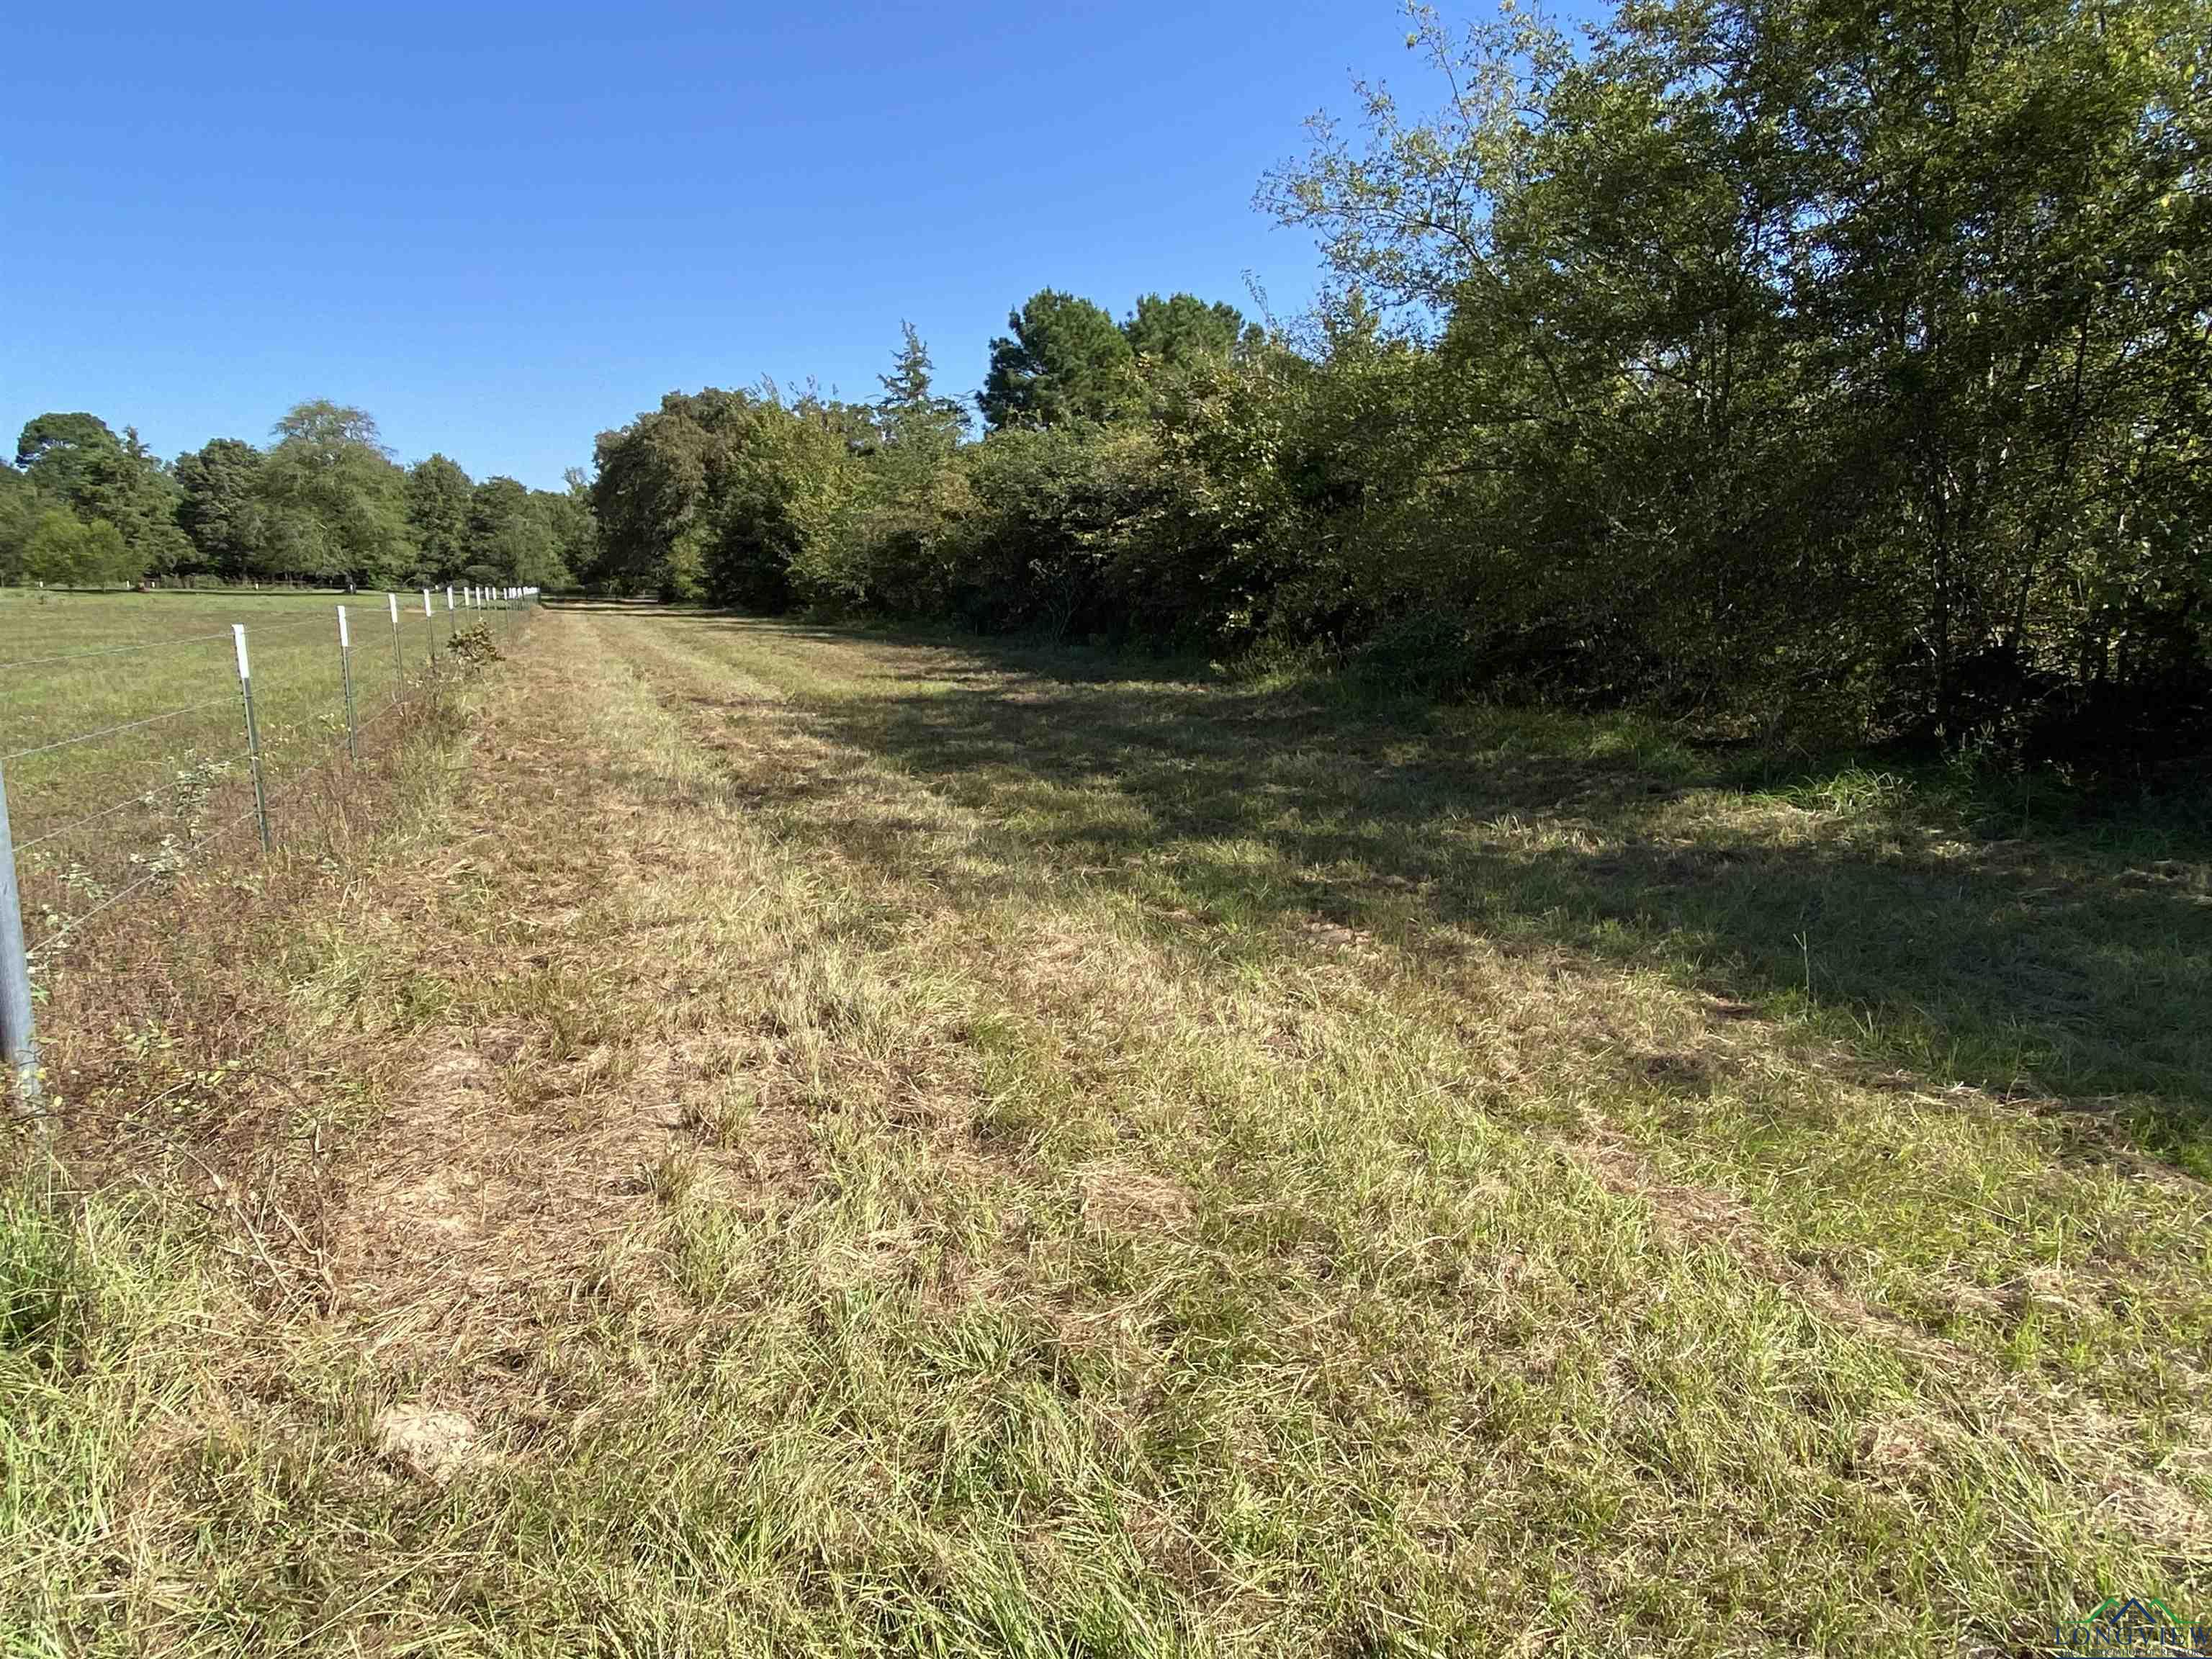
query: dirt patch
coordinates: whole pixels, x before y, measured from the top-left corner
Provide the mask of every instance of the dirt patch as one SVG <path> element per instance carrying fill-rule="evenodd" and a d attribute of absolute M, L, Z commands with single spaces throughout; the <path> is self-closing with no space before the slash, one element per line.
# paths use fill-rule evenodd
<path fill-rule="evenodd" d="M 380 1414 L 374 1427 L 377 1451 L 388 1462 L 423 1480 L 443 1486 L 473 1460 L 479 1442 L 476 1425 L 465 1414 L 416 1404 L 392 1407 Z"/>
<path fill-rule="evenodd" d="M 1103 1161 L 1085 1165 L 1078 1172 L 1082 1193 L 1082 1212 L 1086 1224 L 1114 1232 L 1172 1232 L 1189 1224 L 1194 1207 L 1188 1190 L 1173 1179 L 1119 1162 Z"/>
<path fill-rule="evenodd" d="M 2105 1486 L 2112 1511 L 2127 1535 L 2142 1539 L 2171 1558 L 2196 1564 L 2212 1563 L 2212 1515 L 2187 1492 L 2153 1475 L 2124 1474 L 2109 1477 Z"/>
<path fill-rule="evenodd" d="M 1301 934 L 1311 944 L 1331 950 L 1357 954 L 1372 953 L 1379 948 L 1376 937 L 1367 930 L 1326 920 L 1316 919 L 1304 922 L 1300 928 Z"/>

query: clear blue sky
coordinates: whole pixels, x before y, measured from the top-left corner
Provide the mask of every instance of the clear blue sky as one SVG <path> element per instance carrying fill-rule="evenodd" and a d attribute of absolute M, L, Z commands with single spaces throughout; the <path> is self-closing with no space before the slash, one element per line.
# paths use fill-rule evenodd
<path fill-rule="evenodd" d="M 1303 149 L 1302 119 L 1320 106 L 1345 109 L 1352 71 L 1422 85 L 1388 0 L 1187 0 L 1176 3 L 663 8 L 155 5 L 124 3 L 15 8 L 0 33 L 0 434 L 46 409 L 90 410 L 169 457 L 219 434 L 260 441 L 289 403 L 321 395 L 368 409 L 403 460 L 441 448 L 478 477 L 505 471 L 543 488 L 590 457 L 592 438 L 675 389 L 814 375 L 850 396 L 873 396 L 905 317 L 923 331 L 946 391 L 971 392 L 1010 306 L 1042 285 L 1076 290 L 1122 314 L 1140 291 L 1186 289 L 1243 305 L 1249 270 L 1285 317 L 1310 300 L 1319 268 L 1308 235 L 1276 228 L 1250 204 L 1261 173 Z"/>

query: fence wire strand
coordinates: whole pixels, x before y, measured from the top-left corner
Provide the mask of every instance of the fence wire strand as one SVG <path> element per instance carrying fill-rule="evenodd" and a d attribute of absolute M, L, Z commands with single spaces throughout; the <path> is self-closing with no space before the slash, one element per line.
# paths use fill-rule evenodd
<path fill-rule="evenodd" d="M 228 696 L 203 702 L 168 710 L 139 720 L 120 723 L 91 732 L 16 750 L 0 757 L 0 764 L 154 725 L 161 721 L 218 707 L 234 701 Z"/>
<path fill-rule="evenodd" d="M 101 648 L 0 662 L 0 671 L 69 661 L 170 649 L 217 641 L 228 641 L 231 636 L 227 633 L 182 637 L 175 640 Z"/>
<path fill-rule="evenodd" d="M 73 934 L 98 916 L 151 884 L 175 873 L 176 866 L 153 869 L 87 910 L 68 920 L 59 929 L 27 951 L 33 961 L 46 953 L 58 950 Z M 179 858 L 179 866 L 252 817 L 257 808 L 249 806 L 221 826 L 196 838 Z"/>
<path fill-rule="evenodd" d="M 15 844 L 18 855 L 136 805 L 155 805 L 160 792 L 159 784 L 100 809 Z M 251 750 L 242 750 L 238 753 L 211 758 L 198 763 L 212 767 L 231 767 L 250 760 Z"/>

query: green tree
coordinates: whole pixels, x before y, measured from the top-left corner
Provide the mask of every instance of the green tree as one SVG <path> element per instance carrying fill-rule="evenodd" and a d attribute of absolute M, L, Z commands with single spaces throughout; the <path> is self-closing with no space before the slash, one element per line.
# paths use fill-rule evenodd
<path fill-rule="evenodd" d="M 928 612 L 943 608 L 948 568 L 947 534 L 966 507 L 965 477 L 955 462 L 967 420 L 960 402 L 935 393 L 928 349 L 908 322 L 892 371 L 878 378 L 884 394 L 872 410 L 874 439 L 861 468 L 819 472 L 795 509 L 803 528 L 789 562 L 797 585 L 811 599 L 842 605 L 872 605 L 896 611 Z"/>
<path fill-rule="evenodd" d="M 106 520 L 96 520 L 83 528 L 81 580 L 96 583 L 125 584 L 136 582 L 146 573 L 143 557 L 128 544 L 119 529 Z"/>
<path fill-rule="evenodd" d="M 2077 707 L 2102 684 L 2203 681 L 2203 444 L 2212 296 L 2201 88 L 2205 0 L 2158 0 L 2120 10 L 2074 0 L 1715 0 L 1701 4 L 1624 4 L 1582 52 L 1521 14 L 1460 33 L 1417 9 L 1414 41 L 1456 92 L 1438 117 L 1409 120 L 1382 90 L 1367 88 L 1367 137 L 1357 145 L 1324 125 L 1310 160 L 1271 180 L 1266 197 L 1285 220 L 1316 227 L 1339 274 L 1408 314 L 1429 352 L 1398 413 L 1426 459 L 1416 472 L 1382 433 L 1368 501 L 1424 500 L 1440 538 L 1398 514 L 1405 547 L 1376 547 L 1375 564 L 1425 574 L 1421 604 L 1447 594 L 1498 635 L 1543 635 L 1568 672 L 1612 692 L 1775 706 L 1806 696 L 1875 729 L 1960 733 Z"/>
<path fill-rule="evenodd" d="M 588 507 L 571 493 L 532 491 L 511 477 L 499 476 L 477 483 L 471 493 L 465 534 L 467 562 L 459 573 L 472 581 L 555 587 L 568 585 L 573 574 L 567 556 L 572 551 L 589 558 Z"/>
<path fill-rule="evenodd" d="M 408 469 L 404 494 L 409 532 L 416 550 L 421 575 L 425 581 L 447 581 L 461 574 L 472 556 L 468 535 L 472 484 L 467 472 L 442 453 L 434 453 Z"/>
<path fill-rule="evenodd" d="M 591 571 L 594 586 L 613 592 L 656 592 L 670 599 L 700 598 L 701 509 L 707 498 L 708 464 L 725 401 L 743 397 L 710 388 L 695 396 L 672 392 L 624 428 L 601 433 L 596 441 L 592 504 L 599 531 L 599 556 Z"/>
<path fill-rule="evenodd" d="M 33 523 L 25 541 L 21 558 L 21 576 L 24 580 L 57 584 L 71 583 L 86 580 L 88 562 L 87 526 L 64 508 L 49 507 L 41 511 Z"/>
<path fill-rule="evenodd" d="M 544 528 L 533 510 L 530 490 L 515 478 L 496 475 L 476 484 L 471 493 L 464 538 L 468 565 L 500 573 L 491 579 L 509 583 L 522 581 L 511 556 L 527 541 L 533 543 L 544 539 Z"/>
<path fill-rule="evenodd" d="M 1156 459 L 1151 434 L 1140 422 L 1103 428 L 1079 425 L 996 432 L 963 453 L 975 507 L 956 531 L 957 568 L 951 585 L 955 610 L 966 621 L 983 628 L 1041 631 L 1054 635 L 1124 632 L 1109 603 L 1108 574 L 1146 498 Z"/>
<path fill-rule="evenodd" d="M 169 571 L 191 560 L 192 547 L 176 521 L 179 492 L 167 471 L 129 427 L 120 439 L 100 419 L 85 412 L 43 414 L 26 424 L 20 436 L 15 461 L 45 496 L 66 505 L 86 525 L 105 520 L 123 538 L 136 571 Z"/>
<path fill-rule="evenodd" d="M 1208 304 L 1185 292 L 1164 299 L 1155 293 L 1141 296 L 1121 328 L 1139 358 L 1150 358 L 1179 369 L 1188 368 L 1203 361 L 1226 361 L 1244 338 L 1246 325 L 1239 310 L 1224 301 Z"/>
<path fill-rule="evenodd" d="M 626 428 L 600 434 L 591 496 L 600 551 L 593 580 L 611 592 L 651 590 L 677 600 L 708 598 L 772 611 L 789 604 L 791 562 L 805 539 L 798 516 L 828 489 L 872 424 L 867 411 L 807 396 L 788 404 L 771 383 L 756 393 L 710 387 L 694 394 L 671 393 Z"/>
<path fill-rule="evenodd" d="M 261 496 L 262 452 L 240 440 L 213 439 L 198 449 L 179 457 L 172 471 L 181 496 L 177 509 L 178 522 L 196 549 L 198 565 L 230 580 L 242 580 L 251 574 L 262 554 L 267 533 Z"/>
<path fill-rule="evenodd" d="M 531 491 L 532 507 L 544 532 L 546 556 L 523 581 L 550 589 L 567 587 L 580 573 L 590 570 L 597 558 L 597 532 L 585 476 L 580 469 L 570 468 L 564 474 L 565 489 L 558 491 Z"/>
<path fill-rule="evenodd" d="M 24 580 L 24 558 L 30 536 L 44 507 L 38 490 L 23 473 L 13 467 L 0 463 L 0 581 L 14 584 Z"/>
<path fill-rule="evenodd" d="M 63 507 L 48 507 L 33 523 L 21 553 L 22 579 L 58 585 L 122 584 L 137 580 L 144 568 L 116 526 L 103 519 L 87 524 Z"/>
<path fill-rule="evenodd" d="M 976 402 L 992 429 L 1054 427 L 1074 421 L 1103 422 L 1127 416 L 1139 407 L 1131 342 L 1106 311 L 1088 301 L 1053 289 L 1040 290 L 1008 317 L 1012 336 L 994 338 L 985 386 Z"/>
<path fill-rule="evenodd" d="M 48 495 L 73 507 L 81 500 L 91 498 L 99 486 L 101 462 L 121 454 L 122 444 L 105 422 L 88 412 L 51 412 L 34 417 L 21 429 L 15 465 Z"/>
<path fill-rule="evenodd" d="M 891 374 L 878 377 L 884 395 L 874 406 L 877 428 L 884 448 L 938 458 L 948 455 L 963 436 L 967 417 L 959 400 L 938 395 L 933 389 L 933 366 L 927 347 L 911 322 L 902 322 L 902 342 Z"/>
<path fill-rule="evenodd" d="M 375 586 L 403 582 L 414 572 L 417 556 L 408 531 L 404 474 L 386 450 L 373 417 L 358 410 L 318 399 L 295 406 L 272 429 L 276 442 L 263 463 L 263 491 L 274 573 L 327 581 L 352 580 Z"/>

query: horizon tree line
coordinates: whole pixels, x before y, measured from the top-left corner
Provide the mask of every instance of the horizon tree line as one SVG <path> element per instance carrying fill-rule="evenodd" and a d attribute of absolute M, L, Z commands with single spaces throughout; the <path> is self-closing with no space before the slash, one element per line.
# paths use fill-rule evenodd
<path fill-rule="evenodd" d="M 89 412 L 52 412 L 35 417 L 21 428 L 12 466 L 0 464 L 0 581 L 107 586 L 161 580 L 385 586 L 447 584 L 566 586 L 574 566 L 592 562 L 594 534 L 584 478 L 573 468 L 566 491 L 534 490 L 504 475 L 476 481 L 442 453 L 402 467 L 365 411 L 319 398 L 295 405 L 273 426 L 267 447 L 219 437 L 163 464 L 128 426 L 120 435 Z"/>

